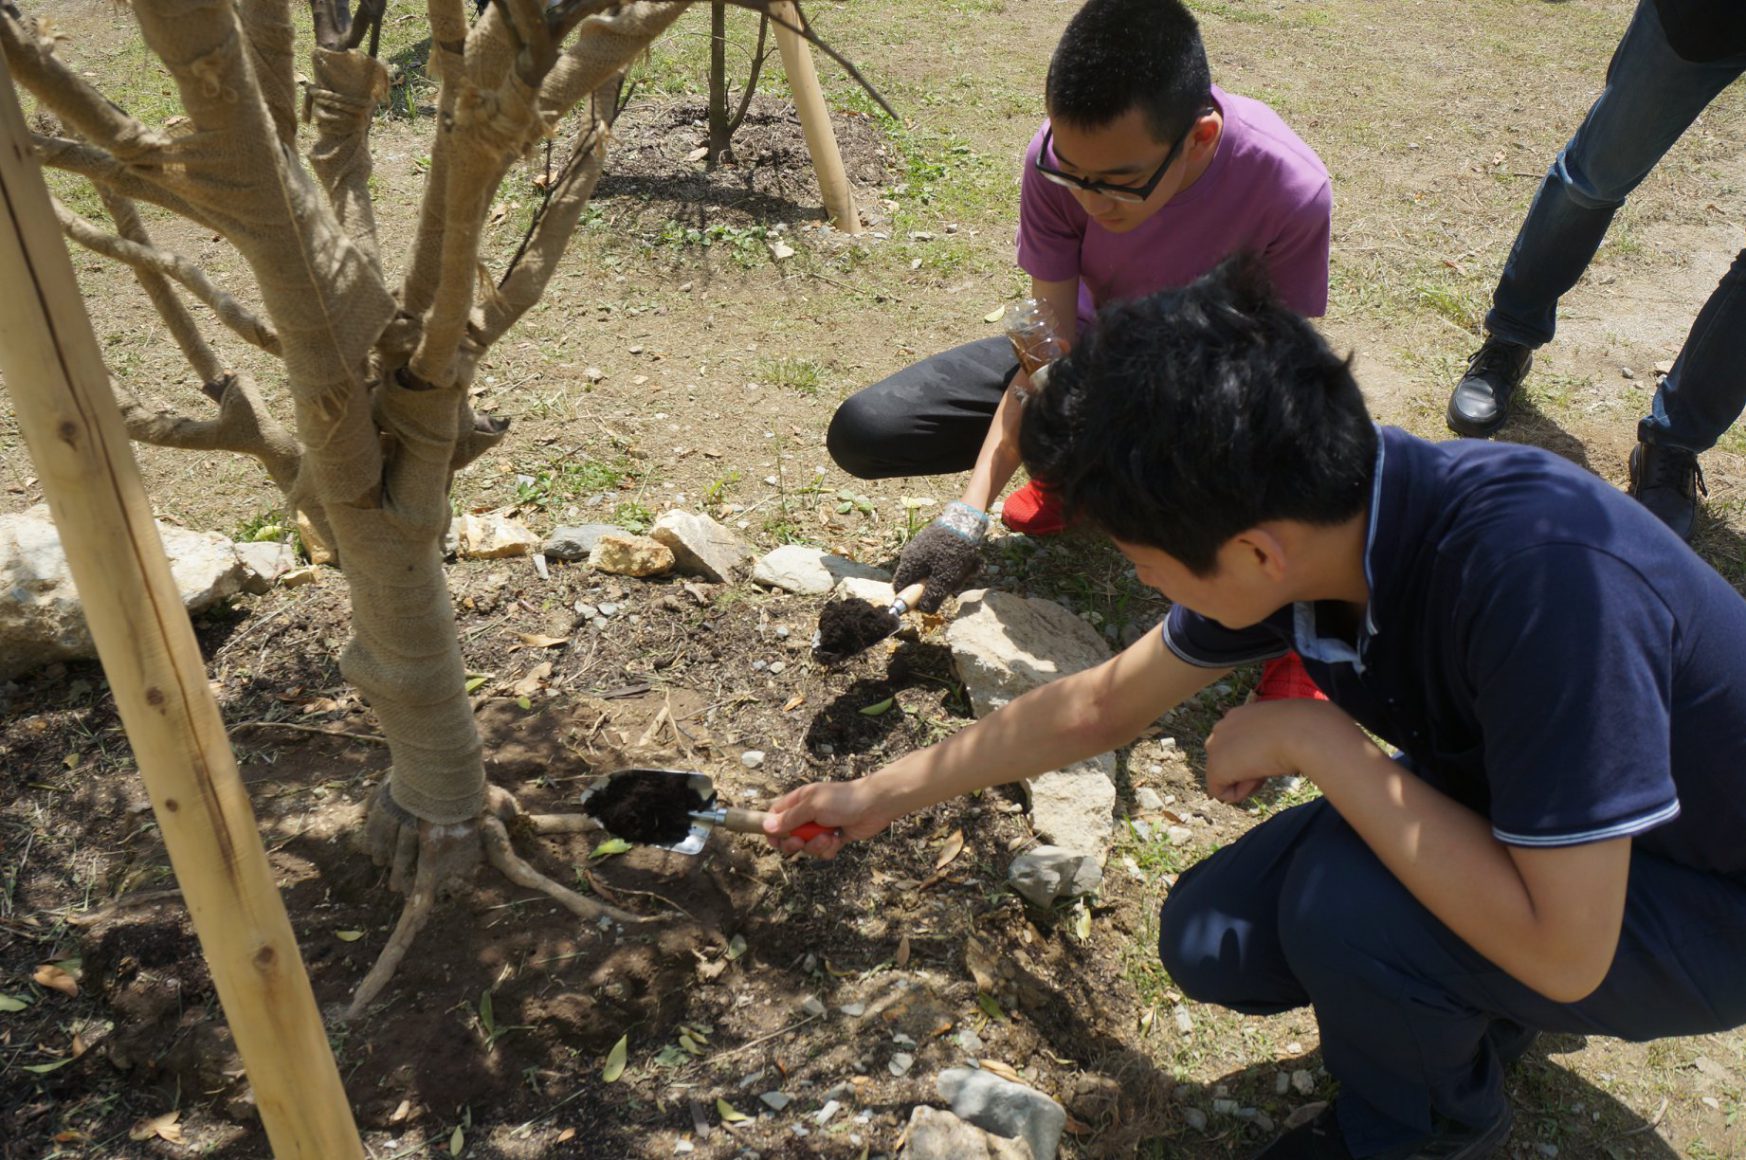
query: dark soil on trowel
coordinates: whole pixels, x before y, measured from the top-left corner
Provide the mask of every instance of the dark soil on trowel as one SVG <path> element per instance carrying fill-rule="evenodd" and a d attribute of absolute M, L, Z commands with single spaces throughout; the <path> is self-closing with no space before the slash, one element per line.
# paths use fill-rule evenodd
<path fill-rule="evenodd" d="M 818 634 L 813 647 L 813 655 L 820 663 L 836 664 L 894 634 L 901 626 L 901 620 L 888 610 L 859 599 L 845 598 L 832 601 L 825 606 L 819 617 Z"/>
<path fill-rule="evenodd" d="M 691 827 L 690 812 L 707 808 L 708 802 L 695 790 L 686 776 L 664 771 L 626 771 L 614 775 L 583 798 L 582 808 L 614 836 L 636 844 L 672 845 L 685 839 Z"/>

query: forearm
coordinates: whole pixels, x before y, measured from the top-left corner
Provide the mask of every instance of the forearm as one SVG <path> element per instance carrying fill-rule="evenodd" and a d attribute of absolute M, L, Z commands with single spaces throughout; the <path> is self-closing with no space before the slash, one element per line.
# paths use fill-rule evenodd
<path fill-rule="evenodd" d="M 884 814 L 892 817 L 967 793 L 1039 775 L 1126 745 L 1165 711 L 1224 675 L 1228 670 L 1195 668 L 1175 658 L 1155 632 L 1104 664 L 1041 686 L 937 745 L 910 754 L 863 779 L 866 792 Z"/>
<path fill-rule="evenodd" d="M 1540 906 L 1510 849 L 1493 837 L 1489 821 L 1421 780 L 1374 745 L 1350 719 L 1321 724 L 1299 740 L 1296 762 L 1383 863 L 1427 909 L 1469 945 L 1519 981 L 1557 1001 L 1573 1001 L 1592 991 L 1610 964 L 1612 949 L 1582 935 L 1594 928 L 1587 916 Z"/>
<path fill-rule="evenodd" d="M 962 501 L 982 511 L 987 511 L 1020 465 L 1021 460 L 1015 435 L 1019 401 L 1010 387 L 1002 396 L 961 497 Z"/>

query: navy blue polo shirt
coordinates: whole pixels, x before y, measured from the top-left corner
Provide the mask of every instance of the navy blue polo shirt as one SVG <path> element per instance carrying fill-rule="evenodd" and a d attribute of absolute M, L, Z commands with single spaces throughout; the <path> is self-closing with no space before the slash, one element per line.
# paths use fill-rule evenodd
<path fill-rule="evenodd" d="M 1236 632 L 1177 605 L 1163 625 L 1167 647 L 1188 663 L 1221 668 L 1297 650 L 1318 686 L 1362 725 L 1400 750 L 1421 777 L 1490 820 L 1496 838 L 1509 845 L 1552 848 L 1632 835 L 1638 848 L 1705 871 L 1746 876 L 1746 600 L 1637 502 L 1585 471 L 1535 447 L 1464 440 L 1435 444 L 1383 428 L 1364 559 L 1371 600 L 1354 638 L 1329 634 L 1319 604 L 1290 605 L 1259 625 Z"/>

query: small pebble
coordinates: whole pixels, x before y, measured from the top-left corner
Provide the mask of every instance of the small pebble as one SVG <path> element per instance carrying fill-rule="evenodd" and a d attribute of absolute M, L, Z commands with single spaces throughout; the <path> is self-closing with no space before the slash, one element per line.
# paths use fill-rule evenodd
<path fill-rule="evenodd" d="M 1205 1112 L 1197 1108 L 1185 1108 L 1182 1114 L 1184 1121 L 1193 1129 L 1204 1132 L 1208 1124 L 1208 1119 Z"/>
<path fill-rule="evenodd" d="M 1291 1089 L 1291 1076 L 1287 1073 L 1282 1071 L 1275 1074 L 1275 1095 L 1284 1095 Z"/>
<path fill-rule="evenodd" d="M 778 639 L 787 639 L 790 635 L 790 629 L 785 625 L 779 625 L 775 628 L 774 633 Z"/>
<path fill-rule="evenodd" d="M 615 603 L 604 602 L 597 605 L 598 609 L 599 615 L 606 618 L 610 618 L 618 614 L 619 609 L 619 605 Z"/>
<path fill-rule="evenodd" d="M 1194 1024 L 1191 1014 L 1186 1008 L 1179 1006 L 1175 1008 L 1174 1016 L 1175 1024 L 1180 1033 L 1186 1035 L 1192 1032 Z"/>
<path fill-rule="evenodd" d="M 1620 372 L 1622 377 L 1627 380 L 1635 380 L 1637 376 L 1635 371 L 1629 367 L 1621 367 Z"/>
<path fill-rule="evenodd" d="M 899 1052 L 894 1054 L 888 1064 L 888 1069 L 893 1076 L 901 1077 L 907 1074 L 914 1065 L 914 1055 L 903 1052 Z"/>
<path fill-rule="evenodd" d="M 856 1002 L 842 1005 L 839 1009 L 842 1013 L 851 1017 L 859 1017 L 865 1013 L 866 1007 L 865 1003 Z"/>
<path fill-rule="evenodd" d="M 785 670 L 786 666 L 786 662 L 779 660 L 770 662 L 767 670 L 772 674 L 779 674 Z"/>
<path fill-rule="evenodd" d="M 757 769 L 763 764 L 766 756 L 764 751 L 754 749 L 743 752 L 740 759 L 743 765 L 750 769 Z"/>
<path fill-rule="evenodd" d="M 1313 1092 L 1315 1085 L 1314 1078 L 1311 1072 L 1306 1069 L 1295 1069 L 1290 1076 L 1290 1085 L 1299 1095 L 1308 1095 Z"/>
<path fill-rule="evenodd" d="M 780 1112 L 792 1101 L 793 1096 L 781 1091 L 769 1091 L 761 1094 L 759 1098 L 765 1104 L 775 1111 Z"/>
<path fill-rule="evenodd" d="M 1212 1108 L 1214 1112 L 1223 1115 L 1234 1115 L 1238 1110 L 1239 1106 L 1236 1100 L 1228 1098 L 1219 1098 L 1212 1101 Z"/>
<path fill-rule="evenodd" d="M 814 1123 L 821 1126 L 828 1122 L 841 1108 L 840 1102 L 832 1098 L 813 1116 Z"/>
<path fill-rule="evenodd" d="M 594 620 L 598 615 L 598 610 L 594 605 L 578 600 L 573 607 L 574 612 L 581 618 L 585 620 Z"/>
<path fill-rule="evenodd" d="M 901 1047 L 912 1047 L 916 1046 L 916 1041 L 911 1037 L 901 1032 L 896 1032 L 892 1038 L 895 1045 Z"/>
<path fill-rule="evenodd" d="M 676 1142 L 674 1150 L 675 1154 L 687 1154 L 693 1152 L 695 1148 L 694 1144 L 689 1140 L 685 1139 L 681 1139 Z"/>
<path fill-rule="evenodd" d="M 825 1005 L 815 996 L 808 996 L 801 1004 L 802 1009 L 808 1014 L 816 1017 L 824 1015 L 826 1010 Z"/>

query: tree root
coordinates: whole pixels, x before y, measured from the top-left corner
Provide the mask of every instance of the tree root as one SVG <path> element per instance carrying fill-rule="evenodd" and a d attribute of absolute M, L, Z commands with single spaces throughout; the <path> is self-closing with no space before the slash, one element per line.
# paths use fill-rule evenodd
<path fill-rule="evenodd" d="M 585 920 L 597 921 L 604 916 L 624 925 L 636 925 L 649 921 L 640 916 L 594 901 L 567 888 L 539 872 L 514 852 L 504 823 L 496 817 L 486 816 L 481 821 L 486 856 L 494 867 L 518 885 L 540 891 L 560 903 Z"/>
<path fill-rule="evenodd" d="M 626 926 L 646 926 L 670 920 L 670 916 L 642 917 L 576 893 L 541 873 L 514 852 L 506 819 L 511 819 L 537 833 L 581 832 L 598 826 L 583 815 L 525 815 L 513 795 L 497 786 L 488 786 L 486 809 L 476 820 L 442 826 L 416 819 L 394 801 L 385 780 L 370 802 L 364 839 L 376 865 L 389 867 L 389 888 L 408 897 L 391 936 L 354 995 L 343 1017 L 347 1022 L 360 1016 L 386 987 L 430 917 L 440 896 L 470 879 L 483 858 L 512 882 L 550 897 L 587 922 L 609 921 Z"/>

